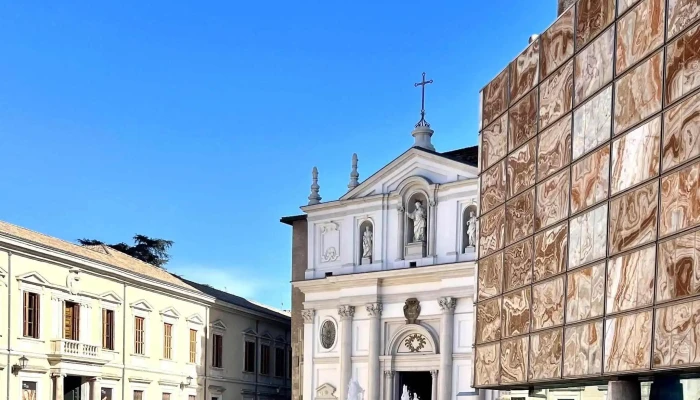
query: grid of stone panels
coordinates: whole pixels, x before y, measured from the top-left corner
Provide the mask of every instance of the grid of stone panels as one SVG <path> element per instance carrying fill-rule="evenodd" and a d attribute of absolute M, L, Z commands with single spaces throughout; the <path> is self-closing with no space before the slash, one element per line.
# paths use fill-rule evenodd
<path fill-rule="evenodd" d="M 579 0 L 481 91 L 481 205 L 474 364 L 474 387 L 542 386 L 565 379 L 599 379 L 614 375 L 700 366 L 700 325 L 700 272 L 700 2 L 692 0 Z"/>

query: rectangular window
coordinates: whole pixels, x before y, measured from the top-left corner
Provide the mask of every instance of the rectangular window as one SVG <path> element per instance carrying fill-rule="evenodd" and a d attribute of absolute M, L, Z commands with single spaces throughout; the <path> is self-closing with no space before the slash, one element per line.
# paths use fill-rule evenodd
<path fill-rule="evenodd" d="M 222 356 L 223 336 L 215 334 L 213 336 L 213 353 L 212 366 L 218 368 L 222 368 Z"/>
<path fill-rule="evenodd" d="M 164 323 L 164 350 L 163 355 L 164 359 L 172 359 L 172 324 Z"/>
<path fill-rule="evenodd" d="M 265 344 L 261 345 L 261 368 L 260 373 L 264 375 L 269 375 L 270 373 L 270 346 L 268 345 L 263 345 Z"/>
<path fill-rule="evenodd" d="M 114 310 L 102 309 L 102 348 L 110 350 L 114 350 Z"/>
<path fill-rule="evenodd" d="M 284 349 L 280 348 L 276 348 L 275 355 L 275 376 L 278 377 L 283 377 L 285 368 L 284 369 L 285 363 L 285 353 Z"/>
<path fill-rule="evenodd" d="M 40 308 L 40 297 L 38 294 L 29 292 L 24 292 L 23 315 L 23 337 L 39 338 Z"/>
<path fill-rule="evenodd" d="M 112 388 L 101 388 L 101 400 L 112 400 Z"/>
<path fill-rule="evenodd" d="M 196 359 L 197 339 L 197 331 L 192 329 L 190 329 L 189 346 L 189 362 L 192 363 L 196 363 Z"/>
<path fill-rule="evenodd" d="M 136 389 L 133 393 L 133 400 L 143 400 L 143 391 L 136 391 Z"/>
<path fill-rule="evenodd" d="M 80 308 L 79 304 L 73 302 L 65 301 L 64 304 L 64 339 L 79 341 L 79 330 Z"/>
<path fill-rule="evenodd" d="M 256 354 L 255 356 L 256 348 L 255 342 L 249 341 L 245 341 L 244 368 L 244 372 L 255 373 Z"/>
<path fill-rule="evenodd" d="M 162 396 L 162 400 L 169 400 L 171 399 L 170 394 L 171 393 L 163 393 Z"/>
<path fill-rule="evenodd" d="M 38 400 L 37 397 L 37 382 L 23 381 L 22 384 L 22 400 Z"/>
<path fill-rule="evenodd" d="M 145 355 L 145 324 L 144 326 L 145 321 L 143 317 L 135 317 L 135 343 L 134 350 L 136 354 Z"/>

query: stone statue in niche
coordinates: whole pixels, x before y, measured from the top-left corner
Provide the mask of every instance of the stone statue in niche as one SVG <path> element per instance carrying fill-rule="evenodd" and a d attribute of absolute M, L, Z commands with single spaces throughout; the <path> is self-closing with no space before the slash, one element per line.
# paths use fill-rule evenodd
<path fill-rule="evenodd" d="M 413 228 L 413 242 L 425 242 L 425 237 L 426 219 L 425 210 L 420 201 L 415 201 L 415 211 L 407 213 L 408 218 L 412 219 L 414 221 Z"/>
<path fill-rule="evenodd" d="M 365 230 L 362 234 L 362 250 L 361 248 L 362 256 L 362 261 L 359 263 L 363 265 L 372 264 L 372 250 L 374 238 L 372 236 L 372 231 L 369 229 L 369 225 L 365 225 Z"/>
<path fill-rule="evenodd" d="M 476 243 L 476 219 L 474 211 L 469 211 L 469 218 L 466 223 L 467 236 L 468 242 L 466 247 L 471 247 L 471 248 L 475 247 Z"/>
<path fill-rule="evenodd" d="M 407 324 L 418 324 L 418 318 L 420 315 L 421 309 L 419 299 L 414 298 L 407 299 L 403 308 L 405 318 Z"/>

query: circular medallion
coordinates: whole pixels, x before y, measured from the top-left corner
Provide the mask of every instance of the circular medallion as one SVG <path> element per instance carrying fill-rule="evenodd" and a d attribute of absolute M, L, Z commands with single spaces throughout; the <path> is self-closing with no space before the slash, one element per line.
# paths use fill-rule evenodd
<path fill-rule="evenodd" d="M 334 345 L 336 337 L 336 327 L 333 321 L 329 320 L 325 320 L 321 326 L 320 335 L 321 344 L 324 349 L 330 349 Z"/>
<path fill-rule="evenodd" d="M 426 344 L 426 340 L 424 336 L 417 333 L 414 333 L 407 336 L 404 341 L 405 346 L 409 349 L 410 352 L 419 352 L 424 348 Z"/>

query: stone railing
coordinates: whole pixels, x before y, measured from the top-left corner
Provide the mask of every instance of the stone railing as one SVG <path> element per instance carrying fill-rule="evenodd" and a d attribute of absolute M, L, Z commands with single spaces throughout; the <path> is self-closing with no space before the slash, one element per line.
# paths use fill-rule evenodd
<path fill-rule="evenodd" d="M 101 350 L 100 346 L 88 344 L 73 340 L 62 339 L 51 340 L 52 352 L 54 355 L 93 358 L 101 358 Z"/>

